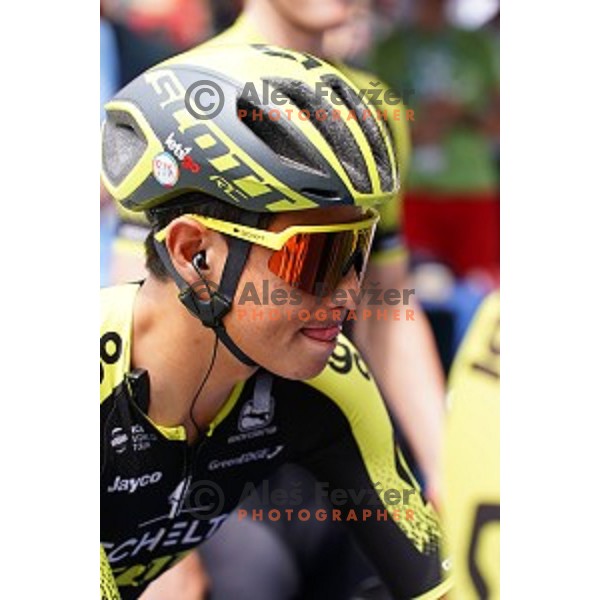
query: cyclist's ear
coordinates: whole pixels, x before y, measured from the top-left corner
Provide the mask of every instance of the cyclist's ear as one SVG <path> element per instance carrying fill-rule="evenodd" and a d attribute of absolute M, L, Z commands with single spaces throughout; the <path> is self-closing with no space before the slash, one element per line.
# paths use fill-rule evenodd
<path fill-rule="evenodd" d="M 199 280 L 198 265 L 198 255 L 203 257 L 202 275 L 206 280 L 219 282 L 227 253 L 227 244 L 223 236 L 211 230 L 201 223 L 185 217 L 180 217 L 172 221 L 167 230 L 165 243 L 174 267 L 185 281 L 192 286 Z"/>

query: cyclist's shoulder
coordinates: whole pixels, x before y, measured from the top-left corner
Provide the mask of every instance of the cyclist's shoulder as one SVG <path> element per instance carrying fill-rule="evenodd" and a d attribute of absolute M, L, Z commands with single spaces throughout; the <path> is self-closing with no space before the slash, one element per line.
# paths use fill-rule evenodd
<path fill-rule="evenodd" d="M 498 329 L 500 317 L 500 295 L 497 291 L 491 293 L 485 297 L 478 308 L 467 333 L 465 340 L 462 345 L 463 348 L 468 348 L 469 344 L 482 338 Z"/>
<path fill-rule="evenodd" d="M 357 87 L 365 92 L 376 108 L 404 108 L 400 97 L 392 93 L 392 88 L 388 83 L 372 71 L 360 69 L 342 62 L 333 62 L 334 66 L 353 83 Z"/>
<path fill-rule="evenodd" d="M 500 297 L 499 292 L 493 292 L 483 301 L 476 314 L 464 340 L 461 345 L 450 374 L 449 386 L 451 390 L 459 385 L 463 386 L 467 383 L 498 387 L 500 374 Z"/>
<path fill-rule="evenodd" d="M 461 344 L 450 373 L 449 384 L 450 390 L 471 381 L 481 384 L 499 387 L 500 371 L 500 292 L 494 292 L 486 297 L 478 309 Z"/>
<path fill-rule="evenodd" d="M 139 288 L 139 282 L 134 283 L 127 283 L 109 286 L 100 288 L 100 299 L 102 308 L 106 308 L 115 303 L 122 301 L 127 294 L 134 296 Z"/>
<path fill-rule="evenodd" d="M 408 166 L 408 159 L 410 151 L 409 132 L 407 117 L 407 108 L 398 92 L 379 76 L 373 72 L 359 69 L 340 62 L 333 62 L 334 66 L 354 84 L 371 103 L 388 125 L 395 143 L 399 162 L 405 170 Z"/>
<path fill-rule="evenodd" d="M 255 29 L 244 15 L 241 15 L 231 26 L 219 34 L 201 44 L 200 48 L 209 48 L 215 46 L 260 43 L 265 41 L 263 37 Z"/>
<path fill-rule="evenodd" d="M 100 306 L 101 310 L 100 327 L 100 382 L 101 402 L 105 400 L 122 380 L 129 367 L 129 359 L 131 343 L 131 331 L 134 299 L 140 284 L 127 284 L 100 289 Z"/>
<path fill-rule="evenodd" d="M 323 441 L 323 432 L 327 431 L 327 439 L 331 440 L 339 436 L 345 437 L 349 434 L 356 439 L 367 440 L 373 435 L 387 437 L 391 428 L 386 407 L 371 373 L 360 353 L 344 335 L 340 334 L 335 348 L 324 369 L 314 378 L 303 380 L 292 380 L 277 378 L 273 394 L 286 405 L 287 421 L 293 430 L 302 430 L 302 445 L 309 440 Z M 320 427 L 315 429 L 313 423 L 319 423 Z"/>
<path fill-rule="evenodd" d="M 101 288 L 100 293 L 100 311 L 101 313 L 100 326 L 101 335 L 107 331 L 111 330 L 115 330 L 121 333 L 128 333 L 127 329 L 130 325 L 132 316 L 133 304 L 135 297 L 140 286 L 140 283 L 131 283 Z"/>
<path fill-rule="evenodd" d="M 463 597 L 476 597 L 472 568 L 473 564 L 472 548 L 477 544 L 477 566 L 484 575 L 486 585 L 495 590 L 499 585 L 500 445 L 500 382 L 499 295 L 494 293 L 483 302 L 464 341 L 451 373 L 450 388 L 450 409 L 445 423 L 444 448 L 445 508 L 452 519 L 448 519 L 446 526 L 450 549 L 454 560 L 456 579 L 456 591 Z"/>
<path fill-rule="evenodd" d="M 487 295 L 482 302 L 478 310 L 471 329 L 472 332 L 476 332 L 481 328 L 489 328 L 494 326 L 500 319 L 500 294 L 498 290 Z"/>
<path fill-rule="evenodd" d="M 389 85 L 382 81 L 372 72 L 338 61 L 334 61 L 333 63 L 337 69 L 343 73 L 347 77 L 356 85 L 359 87 L 364 86 L 372 87 L 376 86 L 380 86 L 385 89 L 389 88 Z"/>
<path fill-rule="evenodd" d="M 314 390 L 334 403 L 345 413 L 357 415 L 365 410 L 371 410 L 374 404 L 382 404 L 381 397 L 373 377 L 366 363 L 358 350 L 345 335 L 339 334 L 336 346 L 325 368 L 314 378 L 300 382 L 299 384 Z"/>

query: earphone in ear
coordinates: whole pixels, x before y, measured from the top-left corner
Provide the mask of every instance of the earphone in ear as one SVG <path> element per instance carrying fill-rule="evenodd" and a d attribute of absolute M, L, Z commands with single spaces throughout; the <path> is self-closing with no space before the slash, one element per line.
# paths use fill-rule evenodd
<path fill-rule="evenodd" d="M 202 271 L 208 269 L 208 265 L 206 261 L 206 251 L 199 251 L 192 259 L 192 264 L 200 276 Z"/>
<path fill-rule="evenodd" d="M 206 259 L 206 251 L 200 251 L 195 255 L 193 257 L 191 263 L 202 282 L 203 287 L 199 287 L 195 284 L 190 288 L 193 289 L 195 293 L 203 295 L 206 291 L 208 297 L 212 299 L 214 291 L 211 287 L 211 282 L 206 280 L 203 271 L 205 271 L 209 268 Z"/>

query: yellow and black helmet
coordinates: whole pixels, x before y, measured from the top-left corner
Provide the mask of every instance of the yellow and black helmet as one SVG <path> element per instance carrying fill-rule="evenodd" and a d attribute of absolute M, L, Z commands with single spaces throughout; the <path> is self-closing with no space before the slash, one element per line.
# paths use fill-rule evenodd
<path fill-rule="evenodd" d="M 348 204 L 370 206 L 396 198 L 399 188 L 399 176 L 391 138 L 386 125 L 353 84 L 332 65 L 310 55 L 263 44 L 245 46 L 199 47 L 152 68 L 134 80 L 106 105 L 107 116 L 102 133 L 102 179 L 107 189 L 125 208 L 135 211 L 147 211 L 187 192 L 198 191 L 252 212 L 277 212 Z"/>

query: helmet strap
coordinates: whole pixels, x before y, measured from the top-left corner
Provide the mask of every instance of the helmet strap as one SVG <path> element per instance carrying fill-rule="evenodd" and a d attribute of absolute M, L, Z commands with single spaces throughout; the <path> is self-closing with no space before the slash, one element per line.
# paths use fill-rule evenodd
<path fill-rule="evenodd" d="M 209 296 L 208 300 L 201 299 L 192 286 L 187 283 L 176 270 L 164 243 L 153 240 L 157 252 L 165 267 L 174 280 L 180 291 L 179 298 L 188 311 L 202 322 L 204 326 L 213 329 L 218 338 L 239 361 L 251 367 L 259 366 L 230 338 L 222 319 L 230 312 L 237 287 L 251 248 L 251 243 L 240 239 L 227 237 L 228 246 L 229 250 L 219 285 L 218 290 L 212 290 L 205 283 Z M 260 225 L 261 213 L 246 212 L 240 220 L 241 224 L 253 227 Z"/>

